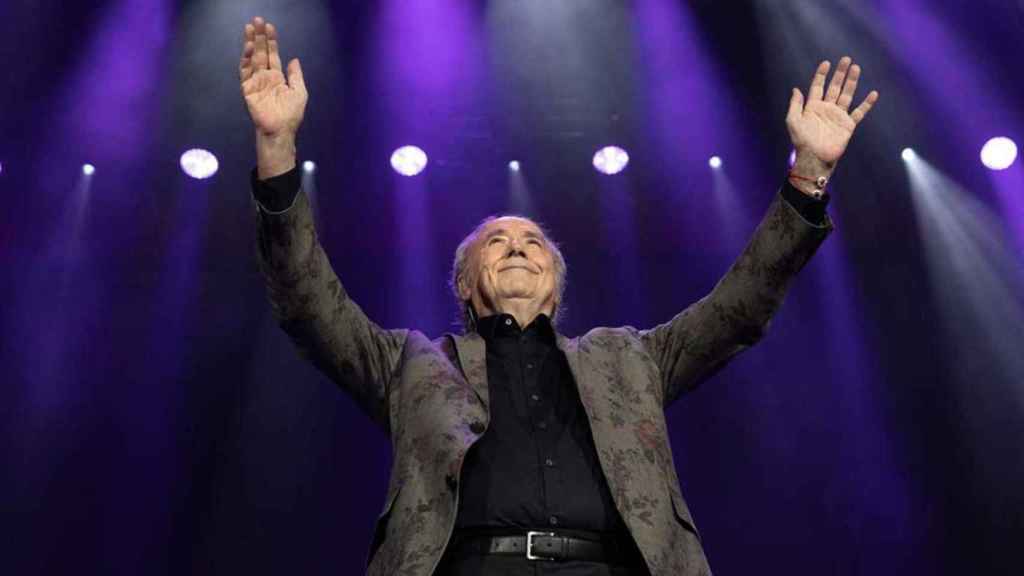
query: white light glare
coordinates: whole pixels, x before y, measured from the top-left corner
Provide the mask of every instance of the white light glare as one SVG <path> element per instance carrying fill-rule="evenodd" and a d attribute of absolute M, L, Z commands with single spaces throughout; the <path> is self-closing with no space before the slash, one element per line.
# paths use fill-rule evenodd
<path fill-rule="evenodd" d="M 309 160 L 303 161 L 302 167 L 305 172 L 312 172 L 317 168 L 314 162 Z"/>
<path fill-rule="evenodd" d="M 183 171 L 189 176 L 196 179 L 205 179 L 214 175 L 218 171 L 219 164 L 215 156 L 210 152 L 204 149 L 194 148 L 186 151 L 180 156 L 180 165 Z"/>
<path fill-rule="evenodd" d="M 914 150 L 908 147 L 903 149 L 901 155 L 902 159 L 907 162 L 914 160 L 916 158 L 916 154 Z"/>
<path fill-rule="evenodd" d="M 796 152 L 794 148 L 789 156 L 788 160 L 788 164 L 791 168 L 795 165 L 796 159 Z"/>
<path fill-rule="evenodd" d="M 406 145 L 395 150 L 390 159 L 391 165 L 396 172 L 405 176 L 415 176 L 424 170 L 427 164 L 428 160 L 426 153 L 419 147 L 412 145 Z"/>
<path fill-rule="evenodd" d="M 613 175 L 622 171 L 627 165 L 629 161 L 629 157 L 625 150 L 616 146 L 607 146 L 597 151 L 593 158 L 593 166 L 600 172 L 609 175 Z"/>
<path fill-rule="evenodd" d="M 95 171 L 95 167 L 91 164 L 87 163 L 82 165 L 82 173 L 87 176 L 91 176 Z"/>
<path fill-rule="evenodd" d="M 992 170 L 1003 170 L 1008 168 L 1015 162 L 1017 155 L 1017 147 L 1012 139 L 1005 137 L 996 137 L 987 141 L 980 152 L 980 157 L 983 164 L 988 168 Z"/>
<path fill-rule="evenodd" d="M 721 168 L 722 164 L 722 159 L 717 155 L 711 157 L 708 162 L 709 166 L 714 169 Z"/>
<path fill-rule="evenodd" d="M 508 166 L 511 171 L 519 172 L 520 168 L 520 164 L 518 161 L 514 160 L 509 162 Z"/>

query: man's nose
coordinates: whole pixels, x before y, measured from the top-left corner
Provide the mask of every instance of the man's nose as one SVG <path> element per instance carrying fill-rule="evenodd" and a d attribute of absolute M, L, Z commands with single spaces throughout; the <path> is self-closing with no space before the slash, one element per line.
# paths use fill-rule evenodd
<path fill-rule="evenodd" d="M 525 255 L 525 251 L 524 251 L 520 242 L 518 238 L 514 238 L 510 240 L 509 247 L 509 254 L 521 254 Z"/>

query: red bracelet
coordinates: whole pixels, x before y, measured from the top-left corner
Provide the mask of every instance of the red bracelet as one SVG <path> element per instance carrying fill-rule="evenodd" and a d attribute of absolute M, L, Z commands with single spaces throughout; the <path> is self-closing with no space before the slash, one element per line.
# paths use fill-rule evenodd
<path fill-rule="evenodd" d="M 788 179 L 796 179 L 815 183 L 816 188 L 812 194 L 815 198 L 820 199 L 824 193 L 825 188 L 828 183 L 828 178 L 824 176 L 821 176 L 817 178 L 811 178 L 799 175 L 791 170 L 788 175 Z"/>

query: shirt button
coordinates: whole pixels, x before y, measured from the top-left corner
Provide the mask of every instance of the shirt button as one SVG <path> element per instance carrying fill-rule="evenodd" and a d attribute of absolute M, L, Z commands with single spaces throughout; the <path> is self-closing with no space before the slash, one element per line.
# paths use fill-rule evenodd
<path fill-rule="evenodd" d="M 558 518 L 553 515 L 549 517 L 549 524 L 553 526 L 558 525 Z"/>
<path fill-rule="evenodd" d="M 471 432 L 475 434 L 480 434 L 484 431 L 485 427 L 483 423 L 478 421 L 473 421 L 475 422 L 470 423 L 469 427 Z"/>
<path fill-rule="evenodd" d="M 534 368 L 534 364 L 532 363 L 528 363 L 526 367 L 528 369 L 532 369 Z"/>
<path fill-rule="evenodd" d="M 547 422 L 545 421 L 541 421 L 537 423 L 537 427 L 542 430 L 546 429 L 547 427 Z"/>
<path fill-rule="evenodd" d="M 512 319 L 508 318 L 505 320 L 505 324 L 509 326 L 513 325 L 512 324 Z"/>
<path fill-rule="evenodd" d="M 554 467 L 555 463 L 553 459 L 549 458 L 548 457 L 545 461 L 545 465 L 548 467 Z"/>
<path fill-rule="evenodd" d="M 540 398 L 538 394 L 531 394 L 531 400 L 535 401 L 539 401 L 540 399 Z"/>

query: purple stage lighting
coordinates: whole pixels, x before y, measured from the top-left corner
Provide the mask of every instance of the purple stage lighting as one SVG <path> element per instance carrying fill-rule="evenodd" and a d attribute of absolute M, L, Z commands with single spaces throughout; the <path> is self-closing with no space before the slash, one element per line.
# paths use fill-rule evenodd
<path fill-rule="evenodd" d="M 310 173 L 316 169 L 316 164 L 312 161 L 308 160 L 303 162 L 302 167 L 305 172 Z"/>
<path fill-rule="evenodd" d="M 597 151 L 593 158 L 593 165 L 598 171 L 608 175 L 616 174 L 622 171 L 627 165 L 629 161 L 629 157 L 625 150 L 616 146 L 607 146 Z"/>
<path fill-rule="evenodd" d="M 411 145 L 406 145 L 395 150 L 390 159 L 391 165 L 396 172 L 405 176 L 415 176 L 424 170 L 427 164 L 428 160 L 426 153 L 419 147 Z"/>
<path fill-rule="evenodd" d="M 907 162 L 914 160 L 916 158 L 916 154 L 914 150 L 908 147 L 903 149 L 901 153 L 901 156 L 904 161 Z"/>
<path fill-rule="evenodd" d="M 95 167 L 91 164 L 87 163 L 82 165 L 82 173 L 87 176 L 92 176 L 95 172 Z"/>
<path fill-rule="evenodd" d="M 514 160 L 509 162 L 508 166 L 511 171 L 518 172 L 520 169 L 520 163 Z"/>
<path fill-rule="evenodd" d="M 717 155 L 711 157 L 708 162 L 709 166 L 714 169 L 719 169 L 722 165 L 722 159 Z"/>
<path fill-rule="evenodd" d="M 4 164 L 0 163 L 0 174 L 2 174 L 3 170 L 3 165 Z"/>
<path fill-rule="evenodd" d="M 180 159 L 180 165 L 184 172 L 189 176 L 196 179 L 205 179 L 211 177 L 217 172 L 219 165 L 215 156 L 209 151 L 202 149 L 195 148 L 190 149 L 183 153 Z"/>
<path fill-rule="evenodd" d="M 1006 137 L 996 137 L 987 141 L 980 152 L 981 161 L 988 168 L 992 170 L 1003 170 L 1010 167 L 1014 162 L 1017 156 L 1017 147 L 1014 141 Z"/>
<path fill-rule="evenodd" d="M 789 156 L 788 160 L 788 164 L 791 168 L 795 165 L 796 159 L 796 152 L 794 148 Z"/>

